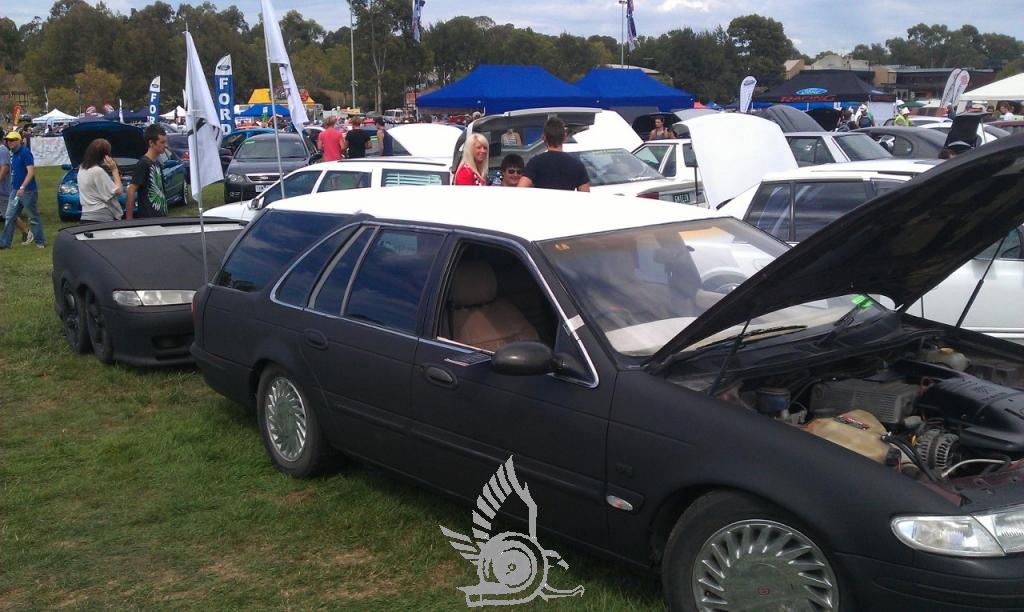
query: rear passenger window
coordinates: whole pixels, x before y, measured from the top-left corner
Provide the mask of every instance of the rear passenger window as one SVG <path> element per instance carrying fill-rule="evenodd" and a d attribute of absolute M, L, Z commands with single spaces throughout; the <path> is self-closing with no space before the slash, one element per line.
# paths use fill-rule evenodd
<path fill-rule="evenodd" d="M 437 185 L 448 184 L 448 173 L 419 171 L 402 170 L 384 169 L 382 173 L 382 187 L 388 187 L 410 185 L 414 186 Z"/>
<path fill-rule="evenodd" d="M 745 220 L 752 225 L 769 233 L 782 241 L 791 241 L 790 222 L 790 184 L 763 185 L 754 196 L 749 211 Z"/>
<path fill-rule="evenodd" d="M 315 291 L 313 301 L 313 310 L 334 316 L 340 316 L 342 305 L 352 274 L 367 243 L 373 231 L 366 228 L 348 244 L 339 254 Z"/>
<path fill-rule="evenodd" d="M 400 230 L 382 230 L 370 248 L 353 281 L 346 309 L 345 316 L 405 332 L 415 332 L 417 325 L 417 316 L 426 278 L 443 241 L 443 236 L 438 234 Z"/>
<path fill-rule="evenodd" d="M 329 171 L 325 175 L 317 191 L 321 192 L 365 188 L 371 187 L 371 174 L 367 172 L 337 171 Z"/>
<path fill-rule="evenodd" d="M 831 222 L 862 204 L 869 198 L 863 181 L 844 182 L 798 183 L 794 186 L 794 240 L 799 242 L 805 239 Z"/>
<path fill-rule="evenodd" d="M 344 229 L 331 236 L 309 251 L 295 266 L 282 281 L 275 296 L 277 300 L 283 303 L 302 307 L 306 306 L 310 292 L 321 271 L 338 249 L 354 233 L 349 229 Z M 336 313 L 340 311 L 340 304 L 338 309 Z"/>
<path fill-rule="evenodd" d="M 246 292 L 259 291 L 279 275 L 298 253 L 308 248 L 319 239 L 346 222 L 350 215 L 329 215 L 299 212 L 268 210 L 256 220 L 228 256 L 226 261 L 214 280 L 214 284 Z"/>
<path fill-rule="evenodd" d="M 284 189 L 284 198 L 288 198 L 310 194 L 320 176 L 320 172 L 316 171 L 308 171 L 306 172 L 299 172 L 286 177 L 283 181 Z M 282 199 L 282 190 L 280 184 L 276 184 L 266 189 L 263 201 L 263 206 Z"/>

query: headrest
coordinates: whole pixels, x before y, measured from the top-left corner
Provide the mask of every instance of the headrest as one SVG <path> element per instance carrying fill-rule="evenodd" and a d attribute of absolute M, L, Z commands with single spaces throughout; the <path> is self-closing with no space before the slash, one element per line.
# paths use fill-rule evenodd
<path fill-rule="evenodd" d="M 478 260 L 462 260 L 458 264 L 452 284 L 451 299 L 456 308 L 485 304 L 494 301 L 497 295 L 497 284 L 496 277 L 492 268 L 486 261 Z"/>

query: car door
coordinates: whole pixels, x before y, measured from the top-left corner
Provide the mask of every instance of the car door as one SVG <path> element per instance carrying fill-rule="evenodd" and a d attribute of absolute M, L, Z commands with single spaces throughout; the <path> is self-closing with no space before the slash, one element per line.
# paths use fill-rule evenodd
<path fill-rule="evenodd" d="M 992 245 L 976 257 L 962 266 L 910 308 L 909 312 L 916 314 L 920 312 L 927 318 L 950 324 L 955 324 L 968 302 L 979 280 L 984 276 L 985 281 L 963 323 L 966 328 L 1024 344 L 1024 313 L 1020 305 L 1024 297 L 1024 247 L 1022 243 L 1022 228 L 1015 228 L 1007 237 L 986 275 L 986 269 L 992 256 L 996 253 L 997 244 Z"/>
<path fill-rule="evenodd" d="M 411 430 L 424 466 L 423 478 L 463 497 L 473 499 L 502 462 L 513 456 L 519 481 L 528 484 L 544 526 L 571 537 L 602 544 L 607 540 L 604 457 L 611 384 L 600 386 L 592 364 L 568 320 L 524 249 L 509 242 L 461 236 L 451 251 L 446 279 L 435 296 L 433 331 L 418 341 L 412 383 L 414 426 Z M 490 334 L 501 335 L 513 327 L 519 330 L 508 338 L 531 339 L 546 344 L 573 362 L 572 373 L 563 375 L 511 376 L 494 373 L 490 367 L 491 350 L 501 344 L 482 339 Z M 467 271 L 490 267 L 494 276 L 475 278 Z M 524 517 L 522 504 L 503 509 L 513 515 Z"/>
<path fill-rule="evenodd" d="M 260 196 L 261 200 L 260 208 L 279 200 L 312 193 L 321 176 L 321 172 L 316 170 L 294 172 L 285 177 L 281 182 L 268 186 Z"/>
<path fill-rule="evenodd" d="M 674 175 L 674 167 L 670 170 L 673 174 L 667 174 L 665 164 L 670 153 L 673 149 L 675 145 L 650 143 L 642 145 L 633 152 L 634 155 L 654 170 L 667 177 Z"/>
<path fill-rule="evenodd" d="M 332 443 L 351 454 L 384 464 L 403 472 L 409 472 L 420 459 L 409 453 L 404 433 L 408 426 L 406 416 L 411 399 L 410 386 L 420 318 L 421 300 L 428 276 L 446 235 L 440 232 L 367 224 L 337 251 L 312 289 L 306 308 L 299 313 L 304 355 L 323 395 Z"/>

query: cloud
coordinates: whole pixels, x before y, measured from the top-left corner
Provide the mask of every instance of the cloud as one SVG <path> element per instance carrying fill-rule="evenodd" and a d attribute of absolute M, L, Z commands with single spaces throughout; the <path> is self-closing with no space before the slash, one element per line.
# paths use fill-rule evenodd
<path fill-rule="evenodd" d="M 696 10 L 707 14 L 711 9 L 710 2 L 705 0 L 665 0 L 656 7 L 656 11 L 662 13 L 667 13 L 682 9 Z"/>

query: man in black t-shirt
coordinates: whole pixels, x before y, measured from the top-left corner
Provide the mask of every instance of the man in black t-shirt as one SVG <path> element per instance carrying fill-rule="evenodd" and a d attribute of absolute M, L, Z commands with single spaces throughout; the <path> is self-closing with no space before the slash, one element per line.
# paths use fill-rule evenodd
<path fill-rule="evenodd" d="M 366 155 L 366 148 L 372 137 L 370 133 L 362 129 L 362 121 L 357 117 L 353 117 L 351 121 L 351 130 L 345 135 L 347 146 L 347 150 L 346 157 L 351 159 L 358 158 L 364 158 Z"/>
<path fill-rule="evenodd" d="M 543 132 L 543 137 L 548 151 L 532 158 L 526 165 L 518 187 L 533 187 L 566 190 L 574 190 L 586 192 L 590 191 L 590 178 L 584 165 L 576 158 L 562 151 L 562 146 L 565 136 L 565 126 L 563 121 L 555 116 L 546 121 Z"/>
<path fill-rule="evenodd" d="M 166 131 L 160 125 L 152 124 L 145 129 L 144 135 L 148 148 L 146 154 L 139 159 L 133 171 L 131 182 L 128 187 L 125 219 L 139 218 L 160 217 L 167 217 L 167 202 L 164 190 L 162 169 L 157 160 L 166 151 L 167 145 Z M 134 212 L 136 196 L 138 200 L 138 211 Z"/>

